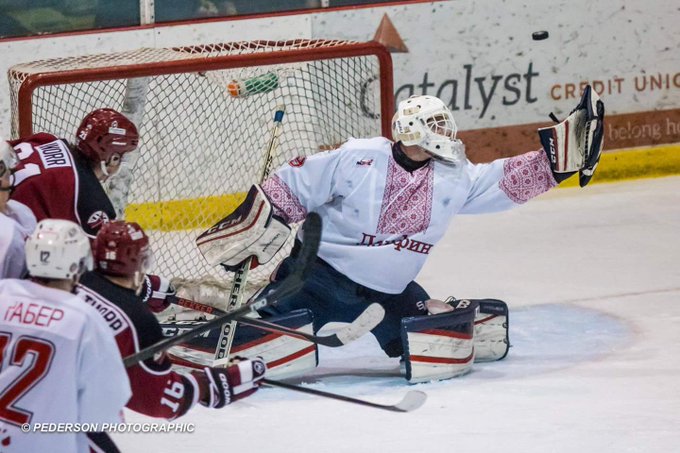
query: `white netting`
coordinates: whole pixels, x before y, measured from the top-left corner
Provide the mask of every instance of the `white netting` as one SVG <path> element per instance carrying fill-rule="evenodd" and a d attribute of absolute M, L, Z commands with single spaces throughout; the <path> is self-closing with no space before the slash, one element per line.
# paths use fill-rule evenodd
<path fill-rule="evenodd" d="M 348 138 L 382 135 L 380 111 L 388 96 L 380 85 L 382 67 L 376 54 L 347 56 L 347 51 L 358 43 L 321 40 L 296 40 L 284 42 L 245 42 L 166 49 L 142 49 L 123 53 L 48 60 L 13 66 L 9 72 L 13 110 L 13 137 L 23 132 L 29 115 L 32 132 L 46 131 L 71 140 L 80 120 L 91 110 L 107 106 L 128 113 L 138 124 L 140 131 L 140 153 L 127 161 L 133 173 L 120 176 L 109 189 L 111 198 L 127 219 L 139 222 L 150 234 L 155 254 L 155 273 L 190 280 L 212 277 L 222 282 L 228 275 L 222 270 L 208 267 L 193 243 L 197 235 L 233 210 L 250 186 L 257 181 L 263 165 L 263 156 L 271 135 L 276 105 L 285 104 L 285 115 L 274 162 L 274 168 L 299 155 L 305 155 L 336 146 Z M 31 76 L 57 73 L 66 81 L 41 85 Z M 27 101 L 19 96 L 19 88 L 29 82 L 35 84 Z M 273 268 L 273 264 L 252 274 L 260 282 Z M 276 56 L 303 51 L 304 55 L 289 58 L 284 64 Z"/>

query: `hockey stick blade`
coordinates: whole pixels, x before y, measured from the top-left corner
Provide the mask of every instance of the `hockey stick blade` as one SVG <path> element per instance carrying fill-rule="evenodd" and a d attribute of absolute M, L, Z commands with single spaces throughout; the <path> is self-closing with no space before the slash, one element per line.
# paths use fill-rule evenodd
<path fill-rule="evenodd" d="M 357 339 L 366 334 L 375 327 L 383 320 L 385 312 L 383 307 L 376 303 L 372 304 L 350 324 L 341 328 L 341 329 L 332 335 L 322 336 L 310 334 L 282 326 L 259 318 L 240 317 L 236 320 L 240 323 L 252 326 L 268 332 L 278 333 L 301 339 L 325 346 L 330 347 L 339 347 L 347 344 Z M 187 299 L 170 296 L 169 300 L 174 304 L 204 313 L 219 316 L 226 314 L 226 312 L 206 304 L 204 304 Z"/>
<path fill-rule="evenodd" d="M 393 405 L 385 405 L 351 397 L 294 385 L 278 381 L 271 380 L 266 378 L 261 381 L 270 386 L 283 388 L 294 391 L 337 400 L 359 405 L 395 412 L 399 412 L 404 413 L 411 412 L 421 407 L 427 399 L 427 394 L 420 391 L 408 391 L 401 401 Z"/>
<path fill-rule="evenodd" d="M 301 289 L 308 274 L 315 260 L 319 245 L 321 233 L 321 220 L 317 213 L 310 213 L 303 227 L 306 239 L 302 246 L 299 257 L 291 274 L 265 294 L 261 294 L 254 298 L 250 303 L 223 315 L 215 318 L 195 328 L 176 336 L 166 338 L 136 353 L 124 358 L 124 365 L 128 367 L 154 356 L 154 354 L 191 339 L 205 332 L 237 319 L 238 317 L 258 310 L 275 303 L 279 300 L 297 293 Z"/>
<path fill-rule="evenodd" d="M 338 347 L 343 346 L 357 339 L 366 334 L 375 327 L 383 320 L 385 312 L 383 307 L 376 303 L 369 306 L 357 319 L 337 332 L 327 336 L 319 336 L 306 333 L 291 329 L 260 319 L 245 317 L 241 317 L 237 320 L 241 323 L 253 326 L 268 331 L 285 334 L 293 337 L 300 338 L 321 345 L 329 347 Z"/>

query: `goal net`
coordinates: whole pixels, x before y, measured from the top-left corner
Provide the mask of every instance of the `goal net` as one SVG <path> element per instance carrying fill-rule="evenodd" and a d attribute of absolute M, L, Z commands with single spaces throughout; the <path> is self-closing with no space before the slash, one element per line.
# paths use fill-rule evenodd
<path fill-rule="evenodd" d="M 381 44 L 328 40 L 296 40 L 242 42 L 169 48 L 146 48 L 121 53 L 46 60 L 16 65 L 9 70 L 12 110 L 12 134 L 14 138 L 44 131 L 71 140 L 83 116 L 95 109 L 106 107 L 122 111 L 137 124 L 140 134 L 140 148 L 125 158 L 125 166 L 106 188 L 120 216 L 143 226 L 151 238 L 155 264 L 153 272 L 187 282 L 210 280 L 226 282 L 230 273 L 208 265 L 195 247 L 195 237 L 236 208 L 252 184 L 257 183 L 264 164 L 263 157 L 272 133 L 274 113 L 278 105 L 285 105 L 285 114 L 275 154 L 273 169 L 294 158 L 336 147 L 350 137 L 389 136 L 389 123 L 393 109 L 391 56 Z M 251 272 L 251 280 L 261 285 L 286 250 L 268 265 Z"/>

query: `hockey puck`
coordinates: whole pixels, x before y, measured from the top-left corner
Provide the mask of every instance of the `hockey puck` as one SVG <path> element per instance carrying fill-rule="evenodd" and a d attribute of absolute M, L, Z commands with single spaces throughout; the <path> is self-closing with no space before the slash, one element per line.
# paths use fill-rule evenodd
<path fill-rule="evenodd" d="M 548 31 L 537 31 L 532 33 L 532 39 L 537 41 L 540 40 L 544 40 L 548 38 L 550 36 L 549 35 Z"/>

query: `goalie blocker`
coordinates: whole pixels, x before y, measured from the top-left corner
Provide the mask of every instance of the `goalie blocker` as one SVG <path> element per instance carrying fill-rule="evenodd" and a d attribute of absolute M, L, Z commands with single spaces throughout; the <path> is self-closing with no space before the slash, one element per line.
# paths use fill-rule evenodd
<path fill-rule="evenodd" d="M 411 383 L 415 383 L 452 378 L 470 372 L 473 362 L 484 362 L 500 360 L 506 356 L 509 348 L 508 327 L 508 308 L 504 301 L 493 299 L 474 300 L 449 298 L 446 302 L 451 310 L 432 315 L 403 318 L 401 335 L 404 352 L 405 377 Z"/>
<path fill-rule="evenodd" d="M 247 195 L 243 203 L 233 212 L 198 237 L 196 241 L 199 250 L 210 265 L 223 265 L 227 270 L 235 271 L 243 261 L 252 256 L 254 258 L 252 267 L 269 262 L 284 245 L 291 232 L 291 228 L 279 218 L 273 215 L 273 210 L 271 204 L 259 185 L 253 185 Z"/>

